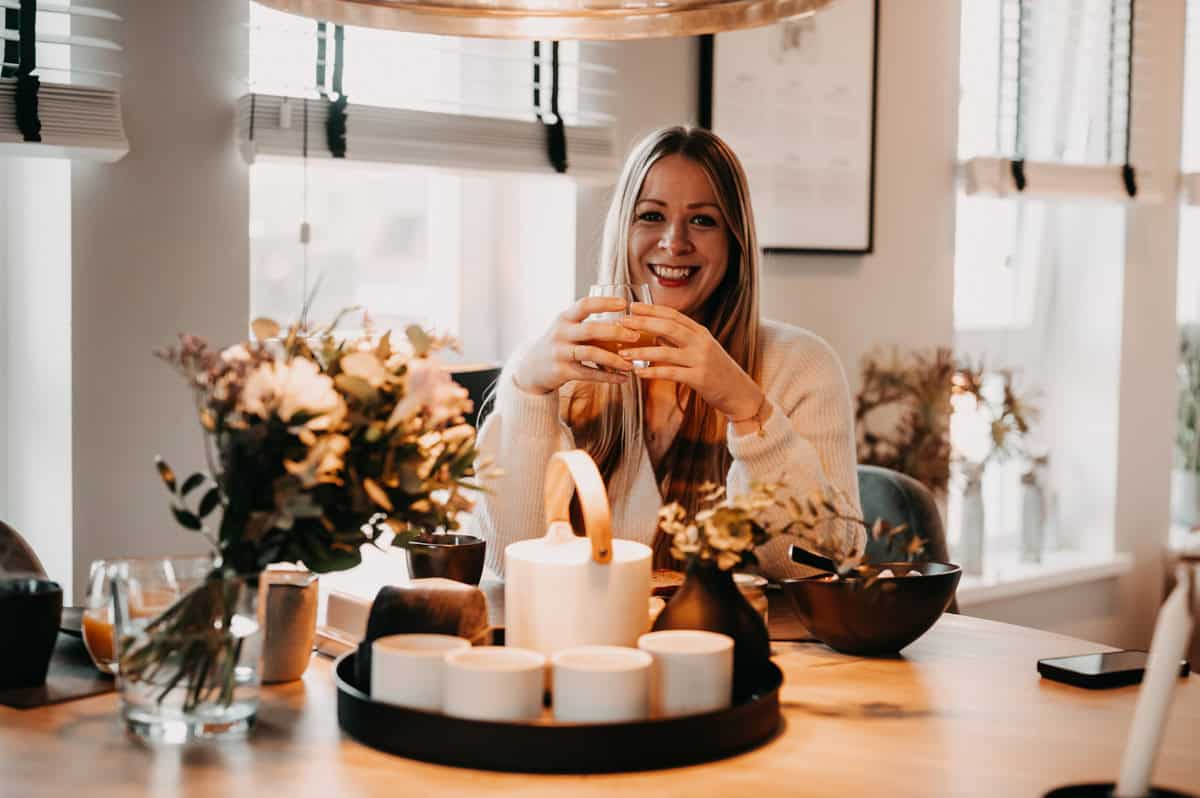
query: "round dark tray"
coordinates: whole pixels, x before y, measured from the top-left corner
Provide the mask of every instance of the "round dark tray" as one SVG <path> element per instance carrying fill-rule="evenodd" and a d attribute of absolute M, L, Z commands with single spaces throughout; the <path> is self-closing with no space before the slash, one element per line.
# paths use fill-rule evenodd
<path fill-rule="evenodd" d="M 714 760 L 738 753 L 763 743 L 775 733 L 781 722 L 778 694 L 784 676 L 773 662 L 763 669 L 761 686 L 746 700 L 725 710 L 689 716 L 624 723 L 592 724 L 562 724 L 544 721 L 521 723 L 468 720 L 376 702 L 359 689 L 354 678 L 354 651 L 339 658 L 334 667 L 338 694 L 338 721 L 341 728 L 363 744 L 389 753 L 430 762 L 491 770 L 523 772 L 593 773 L 657 769 Z"/>

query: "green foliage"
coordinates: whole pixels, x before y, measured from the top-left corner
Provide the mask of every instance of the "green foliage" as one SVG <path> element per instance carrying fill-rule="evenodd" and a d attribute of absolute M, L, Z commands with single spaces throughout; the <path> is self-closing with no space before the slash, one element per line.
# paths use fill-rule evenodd
<path fill-rule="evenodd" d="M 672 555 L 681 560 L 693 558 L 712 561 L 723 570 L 756 562 L 753 549 L 780 535 L 792 535 L 807 549 L 831 560 L 842 575 L 861 566 L 866 547 L 858 545 L 854 527 L 862 527 L 867 539 L 900 540 L 904 542 L 905 557 L 910 558 L 923 550 L 924 542 L 903 524 L 892 526 L 880 518 L 869 528 L 842 492 L 831 486 L 811 491 L 807 496 L 781 495 L 782 484 L 754 484 L 748 493 L 729 499 L 721 486 L 707 485 L 702 487 L 701 508 L 691 520 L 677 502 L 666 505 L 659 511 L 659 527 L 672 541 Z"/>
<path fill-rule="evenodd" d="M 1179 355 L 1177 367 L 1177 417 L 1175 457 L 1177 468 L 1200 474 L 1200 327 L 1189 325 L 1180 329 Z"/>

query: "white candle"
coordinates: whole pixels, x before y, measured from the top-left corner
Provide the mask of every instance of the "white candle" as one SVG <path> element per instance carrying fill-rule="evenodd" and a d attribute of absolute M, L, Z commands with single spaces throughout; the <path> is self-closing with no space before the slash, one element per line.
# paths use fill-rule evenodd
<path fill-rule="evenodd" d="M 1122 763 L 1120 778 L 1115 793 L 1118 798 L 1142 798 L 1149 793 L 1150 778 L 1159 749 L 1172 694 L 1178 679 L 1179 668 L 1193 628 L 1190 587 L 1193 577 L 1191 566 L 1181 565 L 1177 569 L 1177 584 L 1158 614 L 1150 651 Z"/>

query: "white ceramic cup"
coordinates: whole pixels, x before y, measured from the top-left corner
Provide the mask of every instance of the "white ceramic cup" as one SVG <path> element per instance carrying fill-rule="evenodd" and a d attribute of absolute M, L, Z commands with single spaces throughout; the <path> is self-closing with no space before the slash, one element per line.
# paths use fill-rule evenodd
<path fill-rule="evenodd" d="M 398 634 L 378 638 L 371 643 L 371 695 L 374 700 L 431 712 L 442 712 L 443 683 L 445 670 L 444 660 L 447 653 L 470 648 L 470 641 L 460 637 L 436 634 Z"/>
<path fill-rule="evenodd" d="M 727 635 L 695 630 L 665 630 L 645 634 L 639 638 L 638 647 L 652 656 L 654 662 L 651 672 L 651 709 L 655 717 L 671 717 L 716 711 L 730 706 L 732 700 L 733 640 Z"/>
<path fill-rule="evenodd" d="M 553 674 L 553 710 L 555 719 L 561 722 L 588 723 L 628 722 L 646 719 L 649 715 L 649 692 L 652 655 L 633 648 L 610 646 L 582 646 L 558 652 L 551 659 Z"/>
<path fill-rule="evenodd" d="M 502 721 L 525 721 L 538 719 L 542 711 L 545 682 L 546 659 L 542 654 L 531 650 L 504 646 L 483 646 L 448 653 L 445 658 L 446 671 L 443 686 L 443 710 L 447 715 L 468 719 Z"/>

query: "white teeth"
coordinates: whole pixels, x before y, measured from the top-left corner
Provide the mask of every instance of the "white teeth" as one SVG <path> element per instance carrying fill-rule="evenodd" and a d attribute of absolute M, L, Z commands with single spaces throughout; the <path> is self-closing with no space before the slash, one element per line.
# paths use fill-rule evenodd
<path fill-rule="evenodd" d="M 692 273 L 693 269 L 686 267 L 677 268 L 658 265 L 652 265 L 651 269 L 655 275 L 670 280 L 681 280 L 686 278 Z"/>

